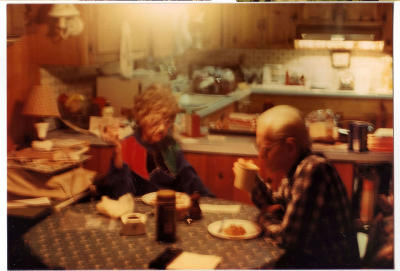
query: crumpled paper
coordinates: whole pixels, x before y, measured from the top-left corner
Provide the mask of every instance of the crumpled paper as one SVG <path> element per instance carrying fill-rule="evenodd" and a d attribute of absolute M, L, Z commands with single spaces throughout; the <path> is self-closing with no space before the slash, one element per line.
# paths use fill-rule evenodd
<path fill-rule="evenodd" d="M 97 209 L 99 213 L 103 214 L 112 218 L 118 218 L 125 214 L 130 213 L 134 211 L 134 199 L 132 195 L 133 194 L 128 193 L 122 196 L 117 200 L 110 199 L 108 196 L 102 196 L 101 200 L 100 202 L 96 204 L 96 209 Z"/>

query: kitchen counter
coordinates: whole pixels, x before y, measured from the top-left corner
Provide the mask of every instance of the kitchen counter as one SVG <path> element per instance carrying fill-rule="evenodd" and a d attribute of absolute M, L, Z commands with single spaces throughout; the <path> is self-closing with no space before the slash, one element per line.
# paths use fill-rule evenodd
<path fill-rule="evenodd" d="M 248 156 L 252 157 L 257 156 L 257 151 L 255 147 L 255 137 L 253 136 L 216 135 L 208 135 L 200 138 L 191 138 L 179 136 L 178 139 L 181 144 L 182 148 L 185 152 L 218 154 L 237 155 Z M 343 143 L 330 144 L 314 143 L 312 147 L 312 151 L 323 153 L 329 160 L 334 161 L 349 162 L 370 164 L 389 163 L 393 163 L 393 152 L 368 152 L 360 153 L 349 151 L 347 149 L 347 144 Z"/>
<path fill-rule="evenodd" d="M 196 115 L 197 114 L 202 118 L 211 114 L 233 103 L 241 100 L 247 97 L 251 94 L 251 90 L 249 89 L 245 89 L 247 90 L 237 90 L 233 92 L 230 93 L 224 97 L 209 105 L 205 108 L 196 111 Z"/>
<path fill-rule="evenodd" d="M 363 92 L 355 90 L 342 90 L 320 89 L 311 89 L 304 86 L 286 85 L 270 85 L 254 84 L 249 86 L 252 94 L 267 94 L 282 95 L 313 96 L 326 97 L 349 98 L 376 99 L 393 99 L 393 95 L 389 93 L 382 93 Z"/>
<path fill-rule="evenodd" d="M 257 151 L 255 147 L 255 136 L 226 135 L 210 134 L 205 136 L 196 138 L 187 137 L 180 135 L 175 136 L 180 143 L 184 152 L 198 153 L 221 154 L 245 156 L 253 157 L 257 156 Z M 348 145 L 344 143 L 328 144 L 314 143 L 312 148 L 314 152 L 322 152 L 326 157 L 332 161 L 337 161 L 361 163 L 369 163 L 373 164 L 380 163 L 393 163 L 394 158 L 393 152 L 369 152 L 359 153 L 346 150 Z M 87 140 L 93 146 L 103 147 L 111 146 L 95 135 L 83 134 L 68 129 L 66 130 L 56 130 L 49 132 L 48 137 L 50 139 L 54 138 Z"/>
<path fill-rule="evenodd" d="M 243 89 L 239 89 L 224 96 L 218 95 L 223 97 L 209 104 L 204 108 L 195 111 L 202 118 L 203 118 L 235 102 L 237 102 L 253 94 L 287 95 L 290 96 L 310 96 L 321 97 L 342 98 L 346 98 L 353 99 L 351 98 L 364 99 L 374 99 L 393 100 L 393 95 L 390 93 L 384 93 L 360 92 L 356 90 L 348 91 L 350 90 L 341 90 L 319 89 L 311 89 L 304 86 L 284 85 L 272 85 L 252 84 Z M 213 96 L 212 94 L 207 96 Z"/>

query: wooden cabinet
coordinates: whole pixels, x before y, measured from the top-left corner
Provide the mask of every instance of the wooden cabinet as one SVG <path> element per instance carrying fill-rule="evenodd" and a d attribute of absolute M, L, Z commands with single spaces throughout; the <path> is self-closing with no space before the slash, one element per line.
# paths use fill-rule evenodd
<path fill-rule="evenodd" d="M 214 50 L 222 48 L 222 6 L 215 4 L 191 4 L 187 6 L 187 11 L 191 19 L 190 22 L 190 29 L 194 43 L 194 47 L 199 47 L 195 44 L 198 40 L 201 44 L 200 50 Z"/>
<path fill-rule="evenodd" d="M 296 17 L 298 5 L 266 4 L 252 4 L 248 5 L 233 5 L 223 6 L 223 48 L 245 48 L 249 49 L 264 48 L 293 48 L 293 40 L 295 36 L 295 29 L 293 21 Z"/>
<path fill-rule="evenodd" d="M 233 164 L 239 157 L 245 157 L 241 156 L 218 154 L 190 153 L 185 153 L 185 157 L 194 168 L 205 184 L 216 196 L 216 197 L 248 203 L 252 203 L 250 196 L 247 192 L 239 190 L 233 186 L 234 178 L 234 174 L 232 170 Z"/>
<path fill-rule="evenodd" d="M 130 26 L 132 51 L 136 55 L 143 56 L 149 53 L 149 46 L 151 29 L 148 6 L 137 4 L 134 5 L 130 4 L 101 4 L 99 5 L 90 5 L 87 12 L 86 23 L 89 30 L 88 38 L 89 42 L 88 48 L 91 64 L 100 64 L 110 62 L 118 61 L 119 57 L 122 26 L 125 21 Z"/>
<path fill-rule="evenodd" d="M 250 194 L 244 191 L 238 189 L 233 186 L 234 176 L 232 169 L 234 162 L 239 158 L 244 156 L 217 154 L 193 153 L 185 153 L 185 157 L 193 166 L 207 187 L 218 197 L 226 199 L 238 201 L 251 204 L 252 203 Z M 353 163 L 335 162 L 333 163 L 341 178 L 350 199 L 352 199 L 353 191 L 354 169 Z M 277 189 L 280 180 L 274 180 L 271 186 L 273 189 Z M 256 160 L 256 157 L 249 157 L 247 158 Z"/>
<path fill-rule="evenodd" d="M 351 163 L 347 163 L 335 162 L 333 164 L 338 172 L 346 189 L 349 199 L 352 200 L 353 195 L 354 175 L 354 165 Z"/>
<path fill-rule="evenodd" d="M 110 162 L 113 155 L 114 150 L 114 146 L 91 146 L 89 151 L 88 154 L 92 157 L 84 163 L 84 167 L 88 169 L 93 170 L 101 174 L 105 174 L 109 171 L 110 167 Z"/>
<path fill-rule="evenodd" d="M 223 48 L 261 48 L 263 43 L 263 36 L 265 24 L 266 10 L 258 5 L 250 4 L 248 5 L 233 5 L 223 6 L 222 12 L 223 14 Z"/>
<path fill-rule="evenodd" d="M 363 22 L 382 22 L 382 17 L 379 11 L 379 7 L 376 3 L 348 4 L 316 3 L 318 4 L 302 4 L 300 10 L 299 16 L 298 20 L 320 23 L 340 23 Z"/>
<path fill-rule="evenodd" d="M 185 31 L 190 35 L 194 43 L 198 38 L 201 42 L 202 46 L 202 50 L 206 49 L 208 50 L 220 48 L 221 27 L 220 18 L 220 6 L 216 5 L 176 4 L 120 4 L 104 5 L 91 5 L 88 18 L 88 27 L 90 28 L 89 39 L 89 48 L 90 62 L 93 64 L 99 64 L 119 61 L 119 56 L 122 26 L 124 22 L 129 23 L 132 41 L 132 45 L 131 50 L 134 58 L 142 58 L 148 56 L 159 58 L 170 56 L 175 53 L 176 44 L 179 40 L 178 35 L 184 35 Z M 195 43 L 190 46 L 195 48 Z"/>
<path fill-rule="evenodd" d="M 378 15 L 381 17 L 384 22 L 384 24 L 382 32 L 382 37 L 385 42 L 385 49 L 384 49 L 387 53 L 392 54 L 393 50 L 393 34 L 394 36 L 393 29 L 393 15 L 394 17 L 393 10 L 393 4 L 388 4 L 382 5 L 382 4 L 378 6 Z"/>

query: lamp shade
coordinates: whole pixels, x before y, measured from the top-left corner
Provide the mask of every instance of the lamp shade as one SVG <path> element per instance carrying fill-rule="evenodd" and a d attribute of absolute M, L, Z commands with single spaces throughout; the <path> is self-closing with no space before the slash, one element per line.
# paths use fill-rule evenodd
<path fill-rule="evenodd" d="M 44 85 L 36 85 L 32 90 L 26 102 L 22 113 L 26 115 L 38 116 L 45 117 L 59 117 L 60 115 L 58 109 L 57 101 L 53 90 L 50 86 Z"/>
<path fill-rule="evenodd" d="M 49 13 L 50 16 L 55 17 L 59 17 L 57 18 L 64 17 L 68 17 L 79 16 L 80 14 L 79 10 L 72 4 L 54 4 L 51 9 Z"/>

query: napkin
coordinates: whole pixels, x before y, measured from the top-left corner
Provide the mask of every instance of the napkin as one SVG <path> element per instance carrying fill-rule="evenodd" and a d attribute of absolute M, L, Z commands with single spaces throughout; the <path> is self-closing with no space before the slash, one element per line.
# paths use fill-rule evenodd
<path fill-rule="evenodd" d="M 200 204 L 200 207 L 203 212 L 216 213 L 230 213 L 235 214 L 240 212 L 240 205 L 228 205 L 210 204 Z"/>
<path fill-rule="evenodd" d="M 133 196 L 129 193 L 126 194 L 122 196 L 117 200 L 110 199 L 108 196 L 102 196 L 101 201 L 95 205 L 98 212 L 108 216 L 112 218 L 118 218 L 127 213 L 130 213 L 134 211 L 134 200 Z"/>
<path fill-rule="evenodd" d="M 220 256 L 210 255 L 206 255 L 189 252 L 183 252 L 177 256 L 171 263 L 167 265 L 166 269 L 171 270 L 175 270 L 182 269 L 180 270 L 189 269 L 195 270 L 206 269 L 215 269 L 217 265 L 221 262 L 222 258 Z"/>

